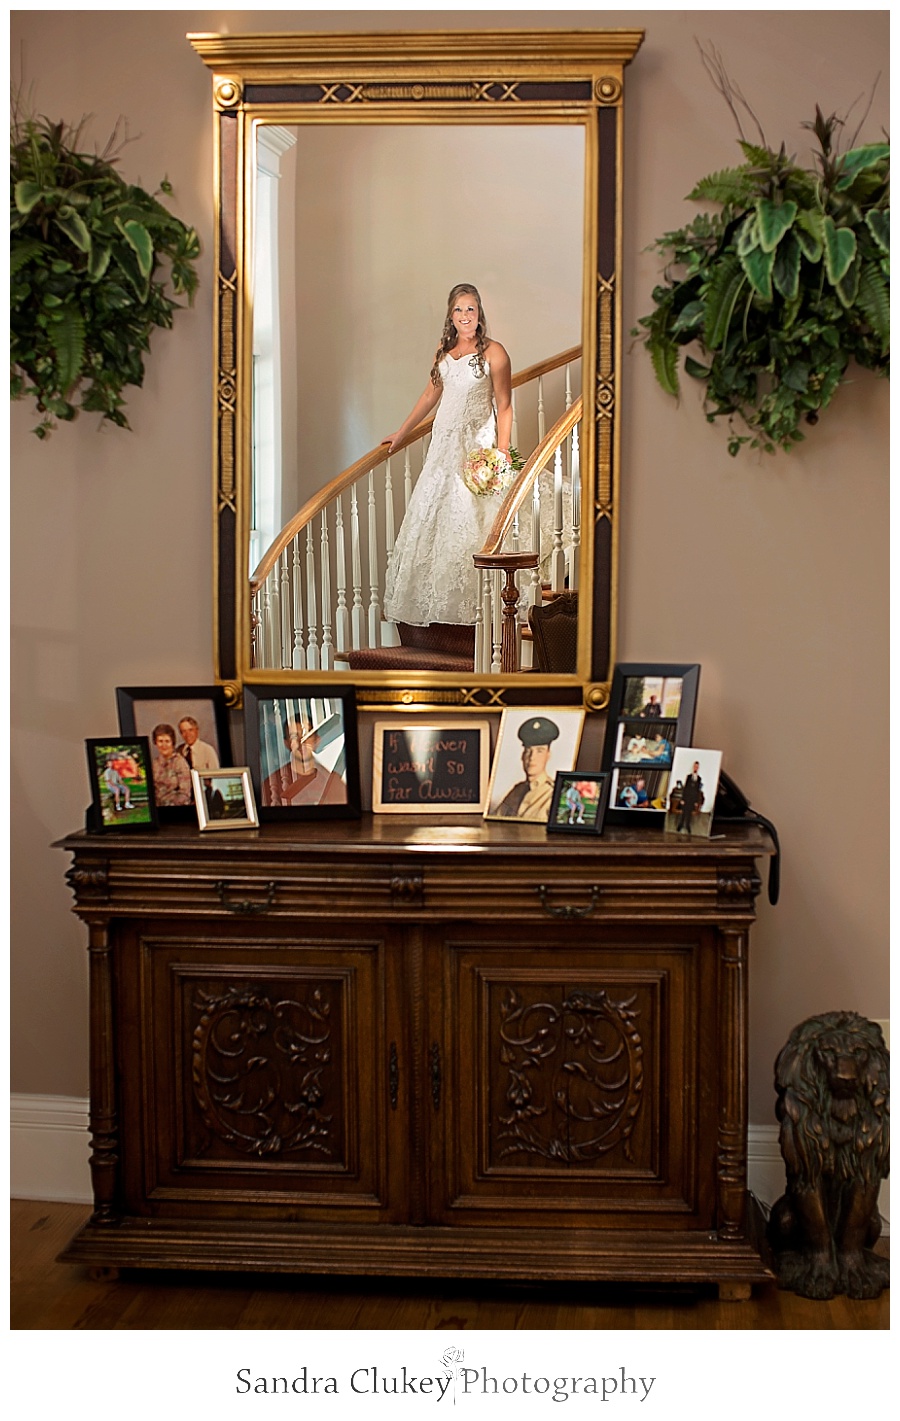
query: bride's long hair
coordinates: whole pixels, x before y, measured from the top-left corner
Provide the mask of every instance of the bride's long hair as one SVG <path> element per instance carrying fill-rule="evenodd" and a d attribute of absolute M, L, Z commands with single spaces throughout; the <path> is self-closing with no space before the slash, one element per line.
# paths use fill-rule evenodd
<path fill-rule="evenodd" d="M 454 285 L 448 297 L 447 312 L 441 338 L 431 371 L 431 381 L 435 387 L 441 384 L 439 365 L 444 356 L 457 345 L 459 335 L 452 321 L 452 312 L 457 299 L 463 295 L 471 295 L 476 299 L 478 311 L 478 321 L 476 331 L 476 349 L 469 362 L 479 379 L 485 374 L 485 347 L 488 339 L 487 324 L 479 292 L 474 286 L 468 283 Z"/>

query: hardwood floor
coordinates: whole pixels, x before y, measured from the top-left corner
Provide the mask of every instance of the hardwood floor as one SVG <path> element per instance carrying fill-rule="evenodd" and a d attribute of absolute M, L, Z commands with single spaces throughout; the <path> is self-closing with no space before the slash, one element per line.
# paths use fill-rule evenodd
<path fill-rule="evenodd" d="M 16 1200 L 12 1202 L 10 1329 L 121 1330 L 299 1330 L 499 1330 L 755 1330 L 883 1330 L 889 1328 L 889 1292 L 874 1301 L 854 1302 L 840 1296 L 827 1303 L 813 1302 L 763 1284 L 747 1302 L 719 1302 L 714 1287 L 667 1290 L 634 1287 L 507 1285 L 462 1281 L 304 1277 L 208 1273 L 123 1272 L 117 1280 L 95 1280 L 87 1269 L 55 1262 L 57 1255 L 90 1214 L 87 1206 Z"/>

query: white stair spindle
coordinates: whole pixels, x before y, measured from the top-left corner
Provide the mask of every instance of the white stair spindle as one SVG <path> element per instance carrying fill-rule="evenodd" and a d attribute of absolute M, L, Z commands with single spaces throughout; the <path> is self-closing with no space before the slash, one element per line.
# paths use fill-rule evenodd
<path fill-rule="evenodd" d="M 544 438 L 545 432 L 545 414 L 543 388 L 543 379 L 540 375 L 537 380 L 537 410 L 538 432 L 538 444 Z"/>
<path fill-rule="evenodd" d="M 304 631 L 303 612 L 303 576 L 299 534 L 295 534 L 291 541 L 293 612 L 294 630 L 293 634 L 292 669 L 306 670 L 306 652 L 303 636 Z"/>
<path fill-rule="evenodd" d="M 480 576 L 480 593 L 477 600 L 475 631 L 475 656 L 474 669 L 479 674 L 487 674 L 490 668 L 490 622 L 491 614 L 490 591 L 490 570 L 483 569 Z"/>
<path fill-rule="evenodd" d="M 321 512 L 320 548 L 322 627 L 320 668 L 327 671 L 333 669 L 333 598 L 331 580 L 331 570 L 330 549 L 326 507 Z"/>
<path fill-rule="evenodd" d="M 412 476 L 410 454 L 410 446 L 405 449 L 404 460 L 404 514 L 409 505 L 412 491 Z"/>
<path fill-rule="evenodd" d="M 351 613 L 352 647 L 356 651 L 368 644 L 364 640 L 365 628 L 362 595 L 362 579 L 359 518 L 357 484 L 351 488 L 351 547 L 353 600 Z"/>
<path fill-rule="evenodd" d="M 390 457 L 385 462 L 384 507 L 385 546 L 385 571 L 386 575 L 392 559 L 395 542 L 395 527 L 392 470 Z M 399 644 L 399 636 L 394 622 L 382 621 L 381 630 L 381 645 L 386 646 L 395 646 Z"/>
<path fill-rule="evenodd" d="M 369 586 L 370 590 L 368 616 L 369 646 L 377 647 L 379 643 L 380 606 L 379 589 L 379 564 L 377 534 L 377 509 L 374 479 L 374 470 L 368 473 L 368 550 Z"/>
<path fill-rule="evenodd" d="M 312 522 L 306 524 L 306 572 L 308 628 L 307 643 L 307 670 L 319 670 L 318 620 L 315 555 Z"/>
<path fill-rule="evenodd" d="M 571 436 L 571 450 L 570 457 L 572 496 L 571 556 L 569 575 L 569 585 L 571 590 L 577 590 L 579 574 L 581 499 L 579 430 L 577 423 L 573 428 Z"/>
<path fill-rule="evenodd" d="M 565 584 L 565 557 L 562 541 L 563 515 L 563 498 L 562 455 L 561 448 L 557 447 L 554 458 L 553 509 L 552 540 L 550 583 L 552 590 L 557 593 L 563 592 Z"/>
<path fill-rule="evenodd" d="M 280 623 L 280 614 L 278 602 L 278 566 L 277 562 L 266 578 L 267 598 L 266 643 L 266 667 L 274 669 L 281 665 L 278 657 L 277 636 Z"/>
<path fill-rule="evenodd" d="M 337 600 L 336 623 L 336 647 L 338 654 L 349 650 L 350 640 L 349 611 L 347 604 L 347 572 L 342 497 L 338 494 L 335 500 L 335 547 Z"/>
<path fill-rule="evenodd" d="M 499 674 L 502 670 L 501 644 L 503 611 L 502 606 L 501 587 L 505 576 L 502 572 L 496 571 L 491 574 L 492 619 L 491 617 L 492 643 L 491 674 Z"/>
<path fill-rule="evenodd" d="M 293 638 L 291 622 L 292 601 L 290 583 L 290 564 L 287 548 L 279 559 L 280 569 L 280 593 L 281 613 L 279 653 L 280 657 L 278 664 L 282 669 L 291 667 Z"/>

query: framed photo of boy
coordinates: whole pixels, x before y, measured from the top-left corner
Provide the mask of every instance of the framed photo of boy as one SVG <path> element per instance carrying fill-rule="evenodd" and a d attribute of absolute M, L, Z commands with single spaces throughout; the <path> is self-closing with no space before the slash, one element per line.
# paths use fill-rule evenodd
<path fill-rule="evenodd" d="M 162 820 L 192 820 L 195 813 L 191 772 L 212 770 L 231 763 L 232 755 L 224 689 L 218 686 L 170 687 L 116 688 L 120 735 L 147 735 L 151 748 L 151 764 L 157 805 Z"/>
<path fill-rule="evenodd" d="M 357 818 L 361 809 L 355 690 L 351 684 L 330 684 L 310 686 L 256 685 L 244 686 L 244 727 L 246 751 L 261 820 Z"/>
<path fill-rule="evenodd" d="M 157 816 L 152 775 L 149 743 L 146 737 L 132 737 L 117 739 L 94 737 L 85 741 L 92 796 L 92 808 L 90 812 L 90 829 L 97 832 L 156 828 Z"/>
<path fill-rule="evenodd" d="M 601 768 L 610 778 L 606 823 L 631 826 L 640 822 L 662 829 L 672 765 L 678 746 L 691 745 L 700 669 L 698 664 L 621 663 L 614 668 Z"/>
<path fill-rule="evenodd" d="M 570 771 L 574 769 L 581 738 L 585 714 L 584 708 L 546 707 L 505 708 L 502 713 L 491 773 L 485 818 L 547 824 L 550 813 L 555 775 L 560 770 Z"/>
<path fill-rule="evenodd" d="M 200 831 L 259 828 L 259 821 L 248 767 L 223 767 L 205 772 L 191 771 L 192 786 Z"/>
<path fill-rule="evenodd" d="M 609 792 L 609 774 L 578 771 L 556 771 L 553 799 L 547 826 L 548 832 L 555 832 L 588 835 L 598 835 L 602 833 Z"/>

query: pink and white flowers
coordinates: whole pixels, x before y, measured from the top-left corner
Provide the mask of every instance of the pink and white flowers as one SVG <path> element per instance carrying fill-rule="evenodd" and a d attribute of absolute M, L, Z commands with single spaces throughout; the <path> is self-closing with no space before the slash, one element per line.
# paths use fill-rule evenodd
<path fill-rule="evenodd" d="M 462 477 L 467 488 L 477 496 L 499 496 L 505 494 L 513 482 L 516 474 L 522 466 L 522 461 L 515 449 L 510 449 L 508 456 L 496 448 L 477 448 L 469 453 L 463 466 Z"/>

